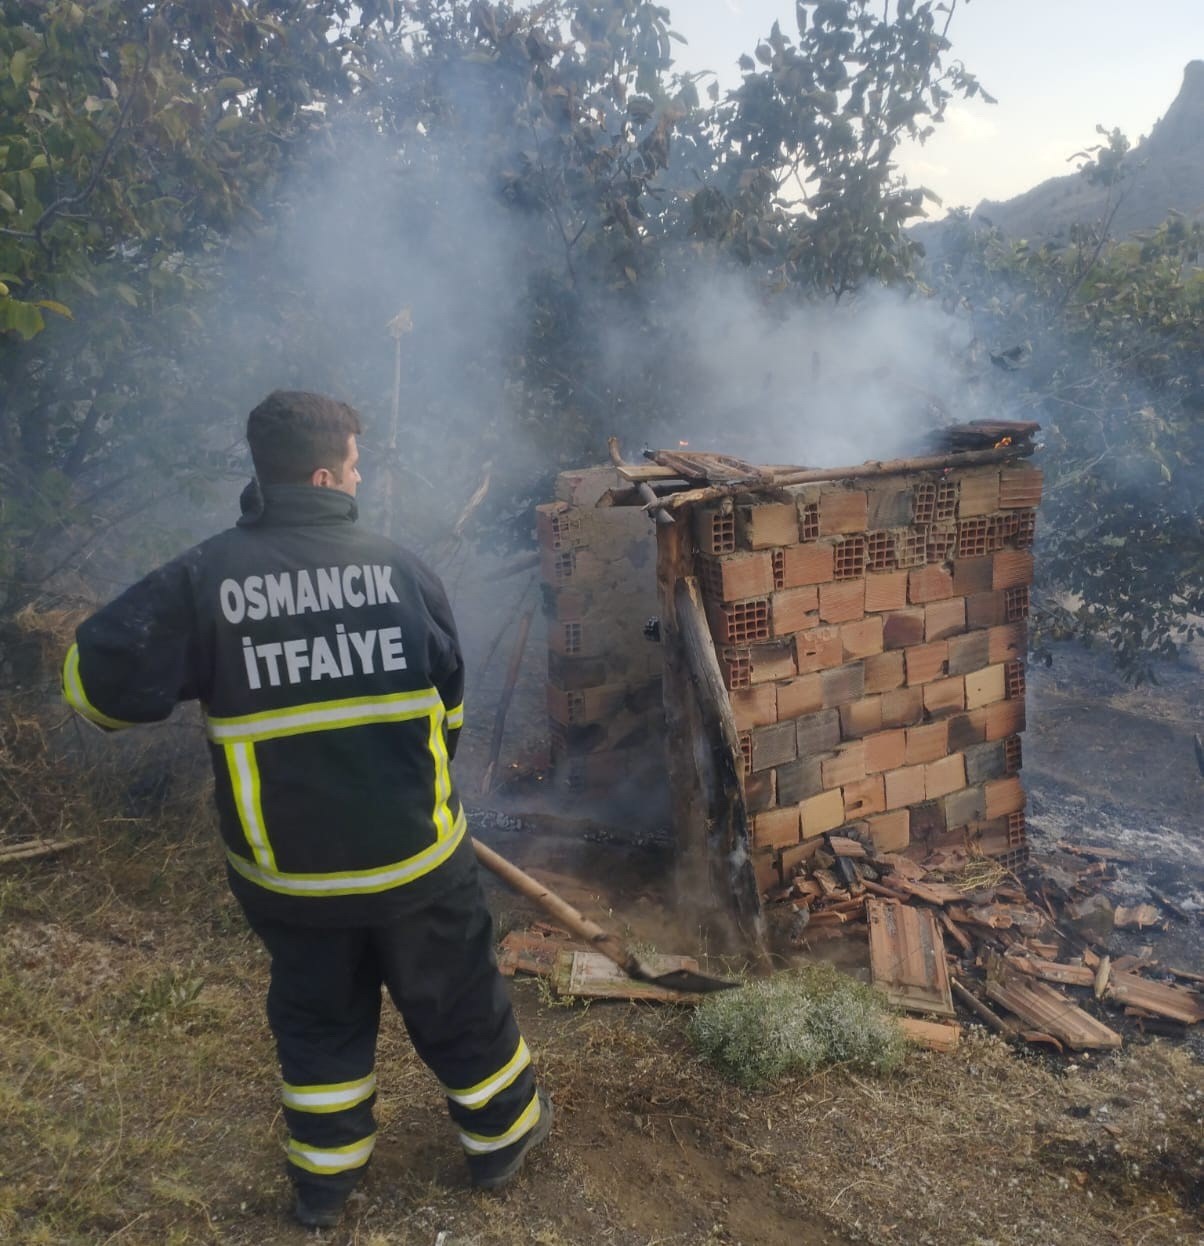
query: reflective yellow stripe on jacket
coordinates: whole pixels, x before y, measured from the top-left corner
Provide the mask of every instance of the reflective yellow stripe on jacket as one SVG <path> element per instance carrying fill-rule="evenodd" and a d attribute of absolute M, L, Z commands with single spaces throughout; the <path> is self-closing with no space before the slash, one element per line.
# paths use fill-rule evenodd
<path fill-rule="evenodd" d="M 83 717 L 95 724 L 113 730 L 122 729 L 138 725 L 130 722 L 110 717 L 93 706 L 87 696 L 82 683 L 79 668 L 80 659 L 78 645 L 73 643 L 68 652 L 64 663 L 63 676 L 63 688 L 65 699 Z"/>
<path fill-rule="evenodd" d="M 224 747 L 234 799 L 252 860 L 228 849 L 227 858 L 232 868 L 251 883 L 281 894 L 319 896 L 340 896 L 378 892 L 409 883 L 437 868 L 452 855 L 467 829 L 463 813 L 453 814 L 450 804 L 452 788 L 446 738 L 447 715 L 437 689 L 429 688 L 416 691 L 320 702 L 236 717 L 209 717 L 207 727 L 210 740 Z M 278 871 L 263 816 L 258 766 L 255 757 L 255 743 L 297 735 L 389 722 L 411 721 L 428 718 L 427 744 L 433 767 L 435 843 L 413 856 L 388 865 L 360 871 L 297 874 Z"/>

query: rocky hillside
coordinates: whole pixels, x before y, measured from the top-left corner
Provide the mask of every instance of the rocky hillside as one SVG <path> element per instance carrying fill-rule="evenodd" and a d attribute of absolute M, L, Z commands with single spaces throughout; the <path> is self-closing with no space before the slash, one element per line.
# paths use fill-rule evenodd
<path fill-rule="evenodd" d="M 1125 159 L 1132 180 L 1113 224 L 1112 233 L 1119 238 L 1159 224 L 1174 210 L 1192 217 L 1204 216 L 1204 60 L 1194 60 L 1187 65 L 1181 90 L 1166 114 Z M 1095 223 L 1105 215 L 1108 189 L 1091 185 L 1077 172 L 1048 180 L 1009 201 L 982 201 L 971 219 L 995 225 L 1011 238 L 1047 238 L 1062 234 L 1075 222 Z M 941 221 L 918 226 L 915 233 L 931 249 L 940 246 Z"/>

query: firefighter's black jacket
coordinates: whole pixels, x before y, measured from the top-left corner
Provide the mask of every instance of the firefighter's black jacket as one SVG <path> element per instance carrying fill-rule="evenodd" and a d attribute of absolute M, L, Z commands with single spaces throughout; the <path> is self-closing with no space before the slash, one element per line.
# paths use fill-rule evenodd
<path fill-rule="evenodd" d="M 357 529 L 355 499 L 334 489 L 289 485 L 247 491 L 239 525 L 195 547 L 142 580 L 80 626 L 64 670 L 64 694 L 81 714 L 109 729 L 162 720 L 180 700 L 199 699 L 204 709 L 231 885 L 243 905 L 270 918 L 307 924 L 367 924 L 387 920 L 472 866 L 464 818 L 449 769 L 463 719 L 463 667 L 452 616 L 440 582 L 420 561 L 385 538 Z"/>

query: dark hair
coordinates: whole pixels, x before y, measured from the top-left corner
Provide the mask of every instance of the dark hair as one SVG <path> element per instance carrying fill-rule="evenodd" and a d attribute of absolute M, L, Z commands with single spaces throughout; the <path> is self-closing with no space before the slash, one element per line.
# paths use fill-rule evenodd
<path fill-rule="evenodd" d="M 310 392 L 276 390 L 265 399 L 249 414 L 246 433 L 257 478 L 263 484 L 308 483 L 315 469 L 326 468 L 339 477 L 341 467 L 347 457 L 349 438 L 362 432 L 361 416 L 351 406 L 328 397 Z"/>

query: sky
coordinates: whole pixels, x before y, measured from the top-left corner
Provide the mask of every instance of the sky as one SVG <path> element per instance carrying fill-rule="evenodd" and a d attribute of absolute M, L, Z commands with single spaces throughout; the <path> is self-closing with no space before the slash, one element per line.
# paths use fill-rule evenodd
<path fill-rule="evenodd" d="M 960 0 L 949 33 L 954 58 L 960 59 L 999 103 L 957 102 L 949 107 L 945 123 L 924 146 L 912 145 L 898 161 L 909 182 L 930 187 L 949 208 L 1009 198 L 1050 177 L 1075 171 L 1068 157 L 1099 140 L 1095 126 L 1120 127 L 1134 143 L 1166 112 L 1181 86 L 1184 66 L 1192 59 L 1204 59 L 1204 0 Z M 679 69 L 714 69 L 724 88 L 739 85 L 738 55 L 753 48 L 778 19 L 787 35 L 796 33 L 794 0 L 677 0 L 671 4 L 674 25 L 690 42 L 677 48 Z"/>

